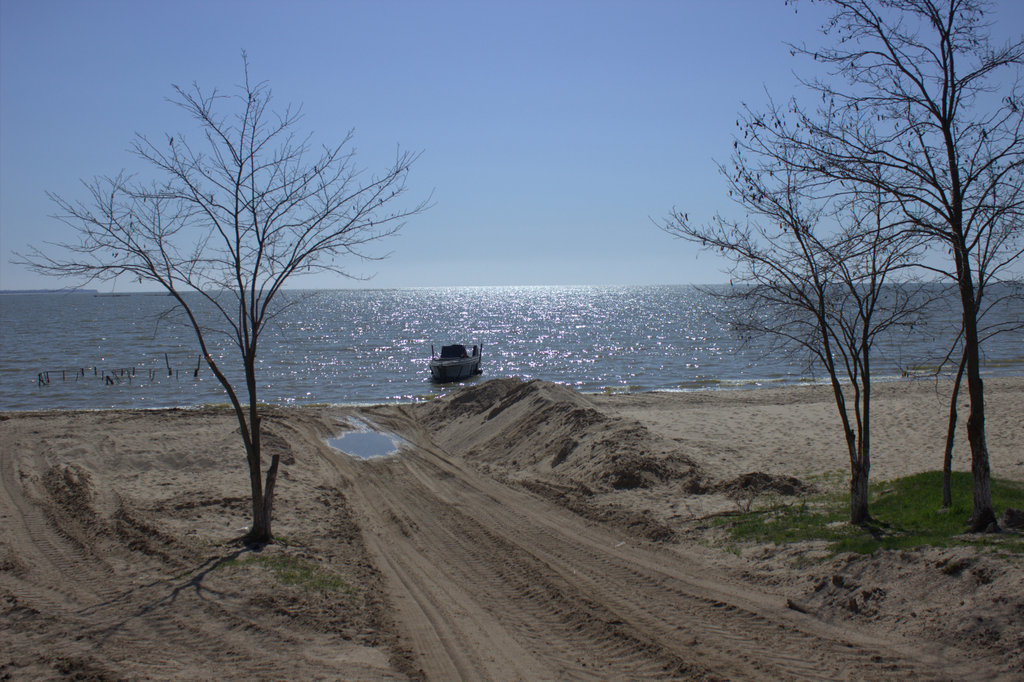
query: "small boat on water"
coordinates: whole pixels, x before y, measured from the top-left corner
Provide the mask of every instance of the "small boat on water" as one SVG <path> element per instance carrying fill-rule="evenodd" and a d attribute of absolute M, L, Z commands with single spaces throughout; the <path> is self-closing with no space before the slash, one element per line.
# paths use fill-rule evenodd
<path fill-rule="evenodd" d="M 432 355 L 429 365 L 433 380 L 440 382 L 458 381 L 482 373 L 480 367 L 482 352 L 482 346 L 473 345 L 470 353 L 464 345 L 458 344 L 442 346 L 440 355 L 436 355 L 432 345 Z"/>

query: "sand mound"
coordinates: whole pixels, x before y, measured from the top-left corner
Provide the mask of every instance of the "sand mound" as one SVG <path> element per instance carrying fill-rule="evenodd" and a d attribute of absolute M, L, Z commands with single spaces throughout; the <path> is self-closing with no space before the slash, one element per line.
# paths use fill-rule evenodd
<path fill-rule="evenodd" d="M 507 483 L 517 484 L 591 519 L 611 523 L 634 534 L 656 541 L 676 540 L 678 525 L 688 519 L 732 510 L 766 494 L 793 496 L 811 492 L 810 487 L 796 477 L 760 472 L 748 473 L 716 481 L 706 470 L 708 452 L 703 448 L 691 457 L 691 444 L 658 431 L 608 405 L 600 396 L 585 396 L 566 386 L 542 381 L 505 378 L 470 386 L 441 399 L 416 406 L 416 418 L 430 429 L 431 437 L 448 452 L 462 456 L 480 470 Z"/>
<path fill-rule="evenodd" d="M 436 430 L 446 447 L 512 480 L 531 480 L 598 491 L 642 489 L 672 483 L 694 492 L 702 489 L 703 475 L 697 465 L 671 442 L 652 433 L 639 422 L 611 415 L 596 408 L 588 398 L 565 386 L 537 380 L 500 379 L 467 388 L 439 401 L 427 405 L 426 421 Z"/>
<path fill-rule="evenodd" d="M 733 479 L 716 484 L 712 489 L 734 497 L 754 496 L 764 494 L 773 494 L 790 496 L 805 494 L 814 491 L 814 487 L 793 476 L 779 475 L 774 475 L 759 471 L 744 474 Z"/>
<path fill-rule="evenodd" d="M 881 550 L 868 557 L 850 554 L 839 555 L 827 563 L 809 569 L 804 577 L 792 580 L 804 593 L 789 601 L 789 607 L 832 622 L 841 621 L 887 627 L 905 637 L 933 638 L 961 645 L 982 657 L 1001 658 L 1016 677 L 1024 668 L 1024 622 L 1021 618 L 1024 602 L 1019 593 L 1020 569 L 1004 559 L 973 548 L 923 548 L 913 551 Z M 791 561 L 796 555 L 791 549 L 787 557 Z"/>

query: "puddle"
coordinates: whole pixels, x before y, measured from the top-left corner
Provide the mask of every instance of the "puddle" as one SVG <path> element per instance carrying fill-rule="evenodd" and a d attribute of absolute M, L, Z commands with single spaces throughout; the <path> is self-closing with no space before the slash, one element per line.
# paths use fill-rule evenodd
<path fill-rule="evenodd" d="M 353 419 L 348 423 L 356 428 L 356 430 L 346 432 L 338 436 L 326 439 L 329 446 L 344 453 L 357 458 L 364 459 L 387 456 L 396 453 L 405 442 L 395 434 L 383 433 L 372 429 L 371 425 L 360 420 Z"/>

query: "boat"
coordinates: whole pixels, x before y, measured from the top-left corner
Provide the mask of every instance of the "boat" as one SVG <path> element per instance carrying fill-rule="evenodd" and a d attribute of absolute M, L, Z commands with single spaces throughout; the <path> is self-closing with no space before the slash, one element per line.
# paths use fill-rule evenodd
<path fill-rule="evenodd" d="M 470 353 L 465 346 L 460 344 L 442 346 L 440 355 L 435 354 L 433 346 L 431 359 L 429 365 L 433 380 L 440 382 L 458 381 L 482 373 L 480 368 L 482 352 L 482 346 L 473 345 Z"/>

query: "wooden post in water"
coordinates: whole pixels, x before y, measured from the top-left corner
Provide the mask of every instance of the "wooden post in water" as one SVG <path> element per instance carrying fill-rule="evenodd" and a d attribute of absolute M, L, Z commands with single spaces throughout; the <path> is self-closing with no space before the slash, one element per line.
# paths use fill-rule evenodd
<path fill-rule="evenodd" d="M 165 351 L 165 363 L 167 367 L 168 372 L 168 376 L 172 376 L 173 372 L 169 363 L 169 361 L 167 353 Z"/>

